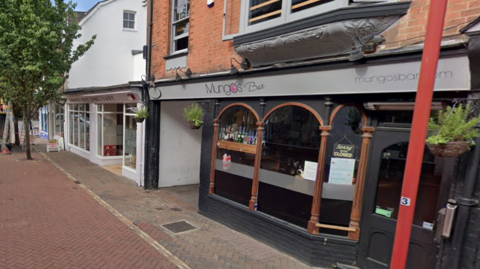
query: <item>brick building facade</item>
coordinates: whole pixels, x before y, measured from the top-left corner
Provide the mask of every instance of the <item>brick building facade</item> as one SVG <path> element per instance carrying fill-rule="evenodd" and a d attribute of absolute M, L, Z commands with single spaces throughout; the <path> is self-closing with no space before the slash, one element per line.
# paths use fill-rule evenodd
<path fill-rule="evenodd" d="M 230 58 L 239 56 L 234 49 L 233 40 L 222 41 L 224 30 L 224 0 L 216 1 L 213 8 L 209 8 L 205 3 L 197 2 L 192 2 L 190 8 L 190 24 L 188 66 L 196 74 L 205 74 L 230 70 Z M 401 18 L 399 22 L 394 25 L 383 34 L 386 40 L 381 49 L 393 49 L 423 42 L 425 36 L 428 14 L 429 0 L 413 0 L 407 14 Z M 171 19 L 172 1 L 155 0 L 153 16 L 154 20 L 152 40 L 152 73 L 157 78 L 172 77 L 176 74 L 171 71 L 166 71 L 164 57 L 171 55 Z M 459 30 L 480 16 L 480 2 L 475 0 L 450 0 L 447 9 L 444 36 L 452 38 L 462 38 Z M 228 5 L 227 13 L 228 15 L 225 33 L 238 33 L 238 25 L 240 21 L 240 1 Z M 411 2 L 405 0 L 400 1 Z"/>
<path fill-rule="evenodd" d="M 153 6 L 150 54 L 150 82 L 147 86 L 151 116 L 147 119 L 145 181 L 147 189 L 162 186 L 169 169 L 198 172 L 200 176 L 200 213 L 283 251 L 311 265 L 324 267 L 339 263 L 364 269 L 389 267 L 409 135 L 429 5 L 427 0 L 370 2 L 351 0 L 317 1 L 295 0 L 252 1 L 212 0 L 205 2 L 182 0 L 151 0 L 148 5 Z M 479 258 L 474 227 L 470 227 L 465 237 L 456 230 L 452 238 L 434 239 L 438 211 L 452 198 L 471 199 L 460 190 L 465 172 L 476 178 L 478 170 L 468 172 L 465 163 L 475 159 L 478 149 L 454 163 L 435 157 L 426 149 L 420 195 L 411 243 L 408 268 L 475 268 Z M 474 58 L 477 53 L 475 34 L 466 35 L 460 32 L 480 15 L 479 1 L 457 0 L 449 3 L 432 110 L 437 110 L 449 104 L 470 102 L 479 99 L 475 92 L 480 86 L 476 80 L 477 68 Z M 202 131 L 190 131 L 181 118 L 182 107 L 192 102 L 203 106 L 205 116 Z M 459 202 L 463 227 L 476 218 L 476 210 L 466 210 L 467 203 Z M 353 148 L 349 158 L 335 158 L 337 146 Z M 339 177 L 338 163 L 342 163 L 352 172 Z M 472 259 L 466 260 L 462 258 L 463 249 Z"/>

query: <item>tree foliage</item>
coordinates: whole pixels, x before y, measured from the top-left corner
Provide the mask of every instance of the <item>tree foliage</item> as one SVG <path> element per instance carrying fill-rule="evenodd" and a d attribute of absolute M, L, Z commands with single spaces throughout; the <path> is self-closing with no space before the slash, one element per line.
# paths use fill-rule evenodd
<path fill-rule="evenodd" d="M 10 101 L 15 105 L 21 107 L 24 115 L 24 122 L 28 122 L 39 109 L 50 101 L 58 101 L 62 98 L 59 89 L 64 85 L 68 73 L 73 63 L 79 59 L 93 44 L 95 36 L 89 41 L 74 48 L 73 41 L 81 36 L 77 33 L 80 27 L 76 21 L 76 16 L 74 9 L 76 5 L 71 2 L 66 3 L 62 0 L 55 0 L 53 5 L 50 0 L 0 0 L 0 96 Z M 27 140 L 27 158 L 31 158 L 29 151 L 29 144 Z M 26 128 L 26 139 L 28 139 L 28 132 Z"/>

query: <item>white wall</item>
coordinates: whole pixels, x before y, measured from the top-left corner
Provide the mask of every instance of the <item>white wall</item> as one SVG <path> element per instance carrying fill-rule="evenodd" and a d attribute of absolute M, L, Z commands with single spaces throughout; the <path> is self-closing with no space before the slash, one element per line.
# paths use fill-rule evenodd
<path fill-rule="evenodd" d="M 94 35 L 97 35 L 95 43 L 86 54 L 73 64 L 72 68 L 69 75 L 68 88 L 74 88 L 117 85 L 126 83 L 130 81 L 139 81 L 140 77 L 136 72 L 134 75 L 134 57 L 131 50 L 142 50 L 146 42 L 147 7 L 142 7 L 142 1 L 138 0 L 109 0 L 99 4 L 99 8 L 80 22 L 82 37 L 76 40 L 74 45 L 83 44 Z M 123 30 L 123 10 L 136 11 L 136 31 Z"/>
<path fill-rule="evenodd" d="M 131 81 L 140 81 L 143 74 L 144 75 L 146 72 L 146 61 L 147 60 L 143 59 L 143 53 L 140 53 L 133 56 L 133 67 L 134 65 L 133 72 L 133 76 Z"/>
<path fill-rule="evenodd" d="M 161 103 L 160 144 L 160 162 L 159 188 L 179 185 L 198 184 L 199 182 L 201 139 L 201 129 L 197 130 L 190 129 L 182 115 L 183 113 L 183 108 L 192 103 L 194 101 L 184 101 L 180 102 L 172 101 Z"/>

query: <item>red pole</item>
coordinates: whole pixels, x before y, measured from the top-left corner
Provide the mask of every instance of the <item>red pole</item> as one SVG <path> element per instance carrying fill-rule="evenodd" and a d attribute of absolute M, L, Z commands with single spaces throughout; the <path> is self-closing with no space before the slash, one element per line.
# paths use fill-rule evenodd
<path fill-rule="evenodd" d="M 423 54 L 416 100 L 407 158 L 407 161 L 403 183 L 402 191 L 402 195 L 396 229 L 394 246 L 391 263 L 391 269 L 405 269 L 406 266 L 417 197 L 428 127 L 428 123 L 430 115 L 434 88 L 443 30 L 446 10 L 448 0 L 431 0 L 430 5 L 424 50 Z"/>

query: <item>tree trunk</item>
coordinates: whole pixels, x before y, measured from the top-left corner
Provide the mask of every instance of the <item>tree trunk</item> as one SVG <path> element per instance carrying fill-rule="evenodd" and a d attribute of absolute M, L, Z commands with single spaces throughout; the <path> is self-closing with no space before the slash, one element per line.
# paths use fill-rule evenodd
<path fill-rule="evenodd" d="M 20 116 L 20 108 L 16 105 L 12 105 L 12 111 L 14 119 L 14 132 L 15 146 L 20 146 L 19 125 L 18 122 L 18 120 Z"/>
<path fill-rule="evenodd" d="M 11 141 L 10 135 L 11 131 L 11 124 L 8 117 L 8 119 L 7 119 L 6 117 L 6 121 L 8 121 L 7 128 L 6 130 L 3 130 L 7 132 L 7 135 L 6 140 L 9 144 Z M 11 115 L 10 116 L 11 118 Z"/>
<path fill-rule="evenodd" d="M 24 118 L 23 116 L 24 124 L 24 129 L 25 133 L 24 142 L 24 146 L 26 150 L 27 161 L 28 160 L 32 160 L 30 145 L 30 132 L 29 128 L 30 124 L 30 120 L 28 115 L 27 112 L 27 108 L 24 108 Z"/>
<path fill-rule="evenodd" d="M 14 132 L 15 146 L 20 146 L 20 142 L 19 129 L 18 118 L 14 116 Z"/>

